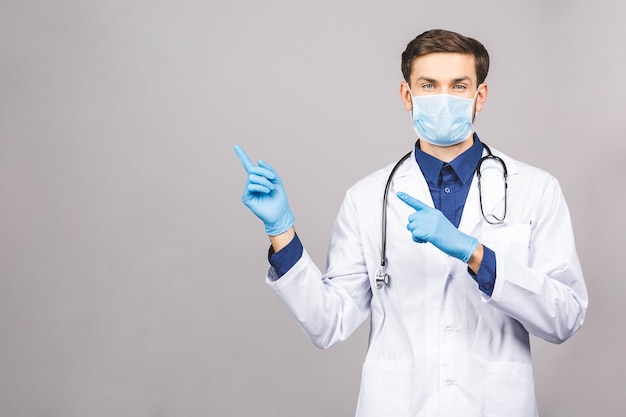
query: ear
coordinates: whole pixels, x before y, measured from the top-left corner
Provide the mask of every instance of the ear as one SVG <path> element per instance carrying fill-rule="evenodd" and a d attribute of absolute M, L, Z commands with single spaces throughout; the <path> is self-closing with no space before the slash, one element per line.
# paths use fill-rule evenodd
<path fill-rule="evenodd" d="M 476 112 L 480 112 L 487 98 L 488 94 L 488 87 L 487 83 L 482 83 L 478 88 L 475 109 Z"/>
<path fill-rule="evenodd" d="M 404 81 L 400 83 L 400 95 L 405 108 L 408 111 L 412 111 L 412 99 L 411 95 L 410 88 L 407 82 Z"/>

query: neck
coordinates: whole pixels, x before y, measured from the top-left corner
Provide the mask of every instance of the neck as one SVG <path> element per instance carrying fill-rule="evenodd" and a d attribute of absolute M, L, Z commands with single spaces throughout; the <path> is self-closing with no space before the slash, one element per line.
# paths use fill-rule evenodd
<path fill-rule="evenodd" d="M 455 145 L 445 147 L 431 144 L 425 141 L 420 141 L 420 148 L 423 152 L 432 156 L 444 162 L 449 163 L 461 154 L 470 148 L 473 144 L 473 135 L 467 139 Z"/>

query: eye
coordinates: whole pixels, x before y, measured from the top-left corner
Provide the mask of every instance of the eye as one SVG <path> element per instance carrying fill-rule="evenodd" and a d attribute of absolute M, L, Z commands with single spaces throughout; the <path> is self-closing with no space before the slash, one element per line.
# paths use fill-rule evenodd
<path fill-rule="evenodd" d="M 426 83 L 422 85 L 422 88 L 428 90 L 434 89 L 434 85 L 431 83 Z"/>
<path fill-rule="evenodd" d="M 461 84 L 457 84 L 457 85 L 452 86 L 453 90 L 459 91 L 463 91 L 467 89 L 467 87 L 465 85 Z"/>

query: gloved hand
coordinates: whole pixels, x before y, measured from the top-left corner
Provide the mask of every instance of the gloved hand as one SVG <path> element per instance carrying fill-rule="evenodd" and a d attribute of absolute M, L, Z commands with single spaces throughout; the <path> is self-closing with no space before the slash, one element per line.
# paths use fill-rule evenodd
<path fill-rule="evenodd" d="M 235 151 L 243 166 L 247 173 L 248 177 L 242 198 L 242 202 L 258 217 L 264 222 L 266 233 L 271 236 L 276 236 L 290 229 L 294 222 L 295 218 L 289 206 L 287 198 L 282 182 L 280 178 L 272 166 L 260 159 L 256 167 L 244 150 L 239 145 L 235 145 Z"/>
<path fill-rule="evenodd" d="M 461 232 L 448 220 L 440 210 L 428 206 L 422 202 L 407 194 L 402 192 L 398 192 L 397 196 L 416 211 L 408 217 L 408 221 L 407 229 L 411 231 L 412 238 L 415 242 L 422 243 L 429 242 L 445 253 L 461 260 L 466 264 L 478 246 L 479 243 L 477 239 Z"/>

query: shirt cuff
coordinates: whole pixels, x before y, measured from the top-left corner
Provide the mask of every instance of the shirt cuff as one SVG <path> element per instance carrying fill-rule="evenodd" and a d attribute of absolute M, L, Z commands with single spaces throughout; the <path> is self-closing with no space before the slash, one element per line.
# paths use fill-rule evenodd
<path fill-rule="evenodd" d="M 297 235 L 283 248 L 276 253 L 271 245 L 268 252 L 268 260 L 270 264 L 276 271 L 278 278 L 282 276 L 292 268 L 302 256 L 303 252 L 303 246 Z"/>
<path fill-rule="evenodd" d="M 492 294 L 495 286 L 496 276 L 496 257 L 494 252 L 490 249 L 483 245 L 484 251 L 482 261 L 476 274 L 468 267 L 468 271 L 472 277 L 478 284 L 479 289 L 485 294 L 490 297 Z"/>

